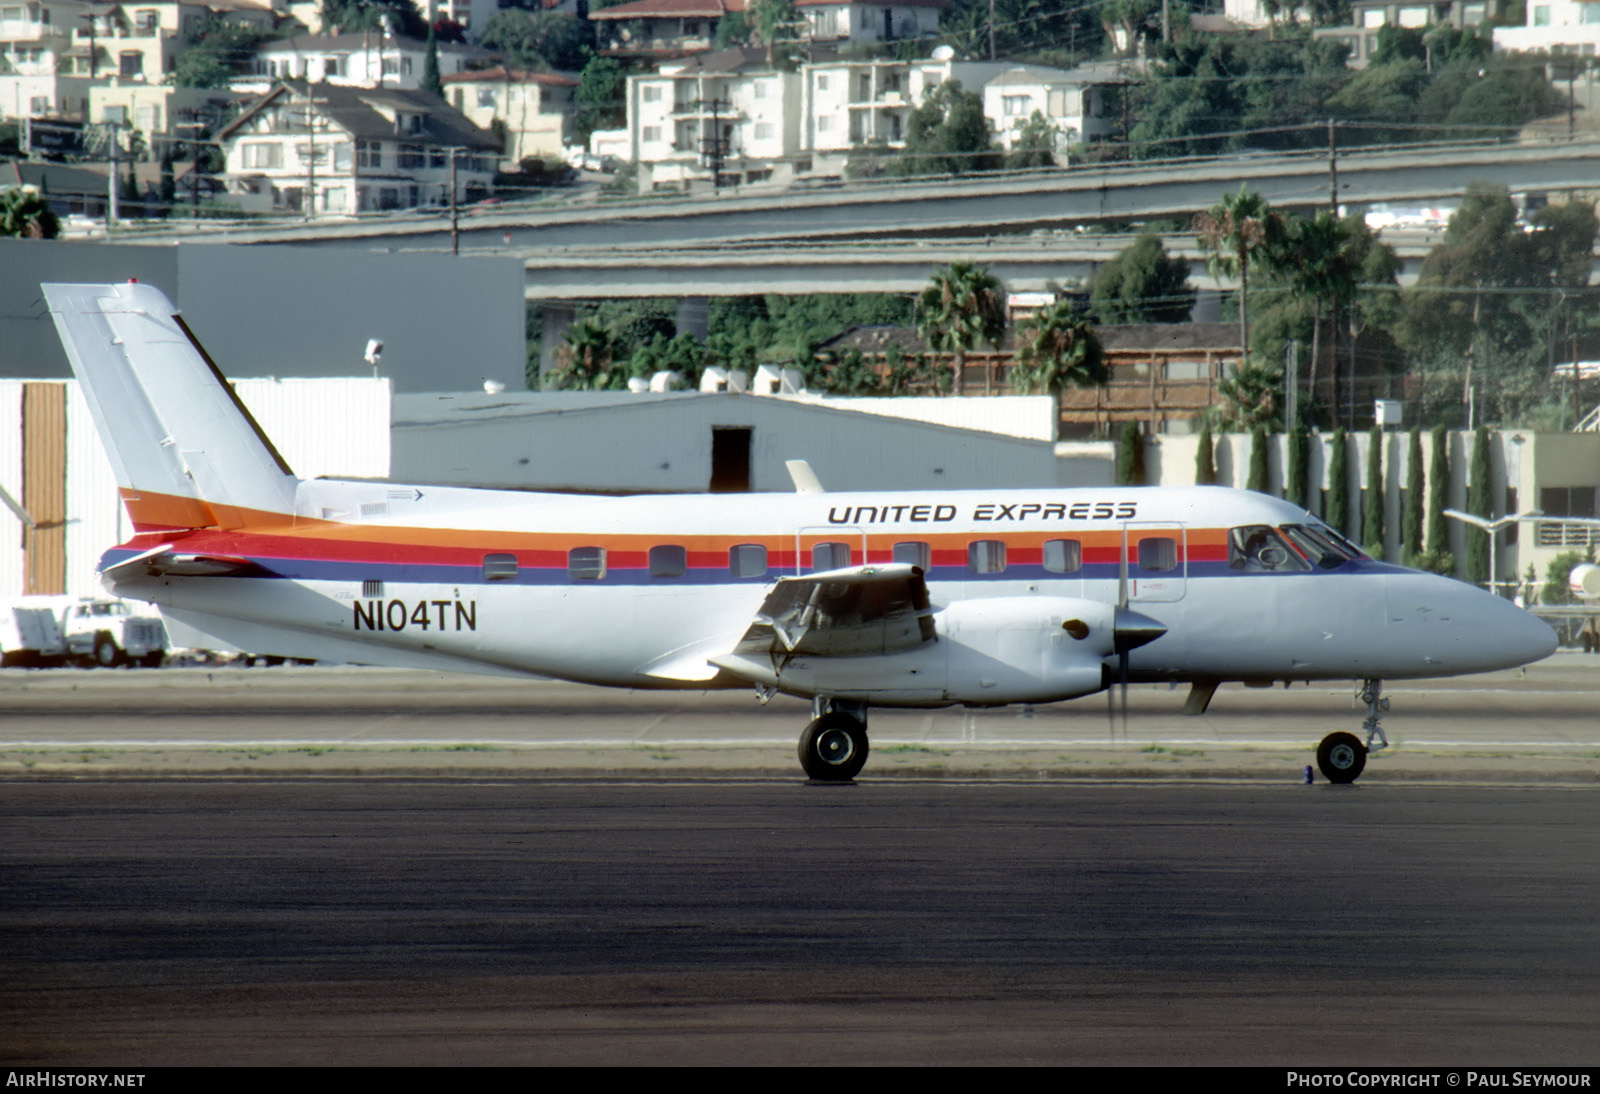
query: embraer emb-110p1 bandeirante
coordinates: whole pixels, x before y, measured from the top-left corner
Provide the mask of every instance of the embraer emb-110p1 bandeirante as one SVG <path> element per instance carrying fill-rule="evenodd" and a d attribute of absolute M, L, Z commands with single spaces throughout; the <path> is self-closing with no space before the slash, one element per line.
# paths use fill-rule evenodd
<path fill-rule="evenodd" d="M 1080 697 L 1128 682 L 1189 682 L 1189 712 L 1203 712 L 1221 681 L 1362 680 L 1366 738 L 1333 732 L 1318 747 L 1320 769 L 1334 782 L 1355 780 L 1372 748 L 1383 747 L 1381 679 L 1475 673 L 1525 664 L 1555 650 L 1552 629 L 1504 600 L 1450 579 L 1376 562 L 1304 510 L 1262 494 L 1215 487 L 827 494 L 805 473 L 795 494 L 588 497 L 296 478 L 160 291 L 137 284 L 44 286 L 51 311 L 109 453 L 136 535 L 103 557 L 102 578 L 117 595 L 158 603 L 180 643 L 307 658 L 443 670 L 534 674 L 621 688 L 754 688 L 763 701 L 780 692 L 812 699 L 814 716 L 800 739 L 801 766 L 813 779 L 853 779 L 866 761 L 868 708 L 1037 704 Z"/>

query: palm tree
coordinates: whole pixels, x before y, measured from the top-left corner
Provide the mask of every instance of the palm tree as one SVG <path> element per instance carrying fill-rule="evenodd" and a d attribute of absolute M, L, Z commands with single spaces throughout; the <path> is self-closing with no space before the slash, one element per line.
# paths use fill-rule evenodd
<path fill-rule="evenodd" d="M 1241 186 L 1238 194 L 1225 194 L 1221 202 L 1208 211 L 1197 215 L 1193 224 L 1213 276 L 1233 276 L 1240 280 L 1240 336 L 1243 353 L 1248 358 L 1249 345 L 1247 300 L 1249 267 L 1253 264 L 1261 265 L 1275 253 L 1283 235 L 1283 217 L 1271 209 L 1264 197 Z"/>
<path fill-rule="evenodd" d="M 1291 217 L 1287 224 L 1277 265 L 1286 274 L 1291 292 L 1313 303 L 1313 333 L 1310 372 L 1307 388 L 1311 402 L 1315 404 L 1322 320 L 1331 311 L 1334 320 L 1329 329 L 1334 350 L 1330 355 L 1334 392 L 1333 417 L 1338 420 L 1337 375 L 1337 318 L 1341 308 L 1347 307 L 1355 297 L 1363 259 L 1370 243 L 1360 222 L 1338 219 L 1323 209 L 1310 218 Z"/>
<path fill-rule="evenodd" d="M 1104 384 L 1108 377 L 1101 344 L 1087 316 L 1069 299 L 1062 299 L 1025 321 L 1020 332 L 1022 341 L 1017 354 L 1017 366 L 1012 373 L 1013 384 L 1020 393 L 1028 394 L 1041 389 L 1059 397 L 1066 386 L 1085 387 Z"/>
<path fill-rule="evenodd" d="M 0 195 L 0 236 L 9 236 L 42 239 L 53 239 L 59 234 L 59 220 L 46 199 L 33 187 L 24 186 L 11 189 Z"/>
<path fill-rule="evenodd" d="M 575 323 L 568 329 L 555 353 L 557 368 L 553 377 L 555 387 L 577 390 L 601 390 L 626 385 L 626 370 L 612 370 L 617 348 L 615 339 L 610 329 L 592 319 L 584 319 Z"/>
<path fill-rule="evenodd" d="M 965 262 L 955 262 L 933 274 L 918 300 L 918 329 L 932 350 L 954 354 L 954 390 L 956 395 L 964 394 L 965 354 L 982 341 L 997 349 L 1004 336 L 1006 286 L 984 268 Z"/>

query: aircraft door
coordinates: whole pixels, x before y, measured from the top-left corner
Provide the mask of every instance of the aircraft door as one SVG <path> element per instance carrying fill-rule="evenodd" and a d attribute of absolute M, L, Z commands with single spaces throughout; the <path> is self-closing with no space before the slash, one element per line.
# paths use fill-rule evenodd
<path fill-rule="evenodd" d="M 1129 602 L 1170 602 L 1179 600 L 1185 595 L 1188 553 L 1185 526 L 1174 523 L 1126 523 L 1122 527 L 1122 555 L 1126 568 Z"/>

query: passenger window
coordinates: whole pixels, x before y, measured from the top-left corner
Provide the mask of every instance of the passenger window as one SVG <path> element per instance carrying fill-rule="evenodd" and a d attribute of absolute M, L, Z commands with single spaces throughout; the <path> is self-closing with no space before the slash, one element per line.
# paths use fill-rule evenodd
<path fill-rule="evenodd" d="M 605 575 L 606 553 L 604 547 L 578 547 L 570 550 L 568 556 L 569 576 L 575 580 L 601 580 Z"/>
<path fill-rule="evenodd" d="M 903 563 L 916 566 L 926 571 L 931 568 L 931 546 L 926 542 L 914 541 L 893 544 L 893 562 L 898 563 Z"/>
<path fill-rule="evenodd" d="M 1076 540 L 1047 540 L 1043 545 L 1043 567 L 1047 572 L 1058 573 L 1068 573 L 1080 571 L 1082 564 L 1081 542 Z"/>
<path fill-rule="evenodd" d="M 999 573 L 1006 569 L 1006 547 L 1004 541 L 994 540 L 971 541 L 968 550 L 968 569 L 980 573 Z"/>
<path fill-rule="evenodd" d="M 1238 527 L 1229 531 L 1229 566 L 1234 569 L 1255 572 L 1302 572 L 1310 568 L 1304 559 L 1284 541 L 1283 537 L 1272 528 L 1263 525 Z"/>
<path fill-rule="evenodd" d="M 504 581 L 516 579 L 518 571 L 518 564 L 516 556 L 512 554 L 501 554 L 497 553 L 484 556 L 482 567 L 483 578 L 487 581 Z"/>
<path fill-rule="evenodd" d="M 650 548 L 648 557 L 650 577 L 681 577 L 686 574 L 687 566 L 686 548 L 678 545 L 659 545 Z"/>
<path fill-rule="evenodd" d="M 729 552 L 729 570 L 734 577 L 756 577 L 764 575 L 767 571 L 767 550 L 765 546 L 757 544 L 745 544 L 732 547 Z"/>
<path fill-rule="evenodd" d="M 836 542 L 816 544 L 812 550 L 812 566 L 814 570 L 823 571 L 844 568 L 851 565 L 851 551 L 848 543 Z"/>
<path fill-rule="evenodd" d="M 1171 571 L 1177 568 L 1177 549 L 1176 540 L 1168 537 L 1145 537 L 1138 542 L 1138 564 L 1141 569 L 1153 572 Z"/>

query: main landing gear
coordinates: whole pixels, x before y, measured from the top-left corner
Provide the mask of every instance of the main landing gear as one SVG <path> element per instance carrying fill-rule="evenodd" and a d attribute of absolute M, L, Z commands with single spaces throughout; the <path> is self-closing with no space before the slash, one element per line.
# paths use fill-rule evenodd
<path fill-rule="evenodd" d="M 823 782 L 844 782 L 852 780 L 862 769 L 868 757 L 869 747 L 866 729 L 867 706 L 819 696 L 813 699 L 814 720 L 805 728 L 799 740 L 798 755 L 802 768 L 812 780 Z"/>
<path fill-rule="evenodd" d="M 1389 700 L 1381 695 L 1382 683 L 1381 679 L 1365 679 L 1357 696 L 1365 705 L 1367 714 L 1362 727 L 1366 732 L 1365 744 L 1358 736 L 1345 732 L 1337 732 L 1329 735 L 1320 742 L 1317 751 L 1318 768 L 1331 783 L 1350 784 L 1363 772 L 1368 754 L 1388 747 L 1388 742 L 1380 724 L 1382 715 L 1389 710 Z"/>

